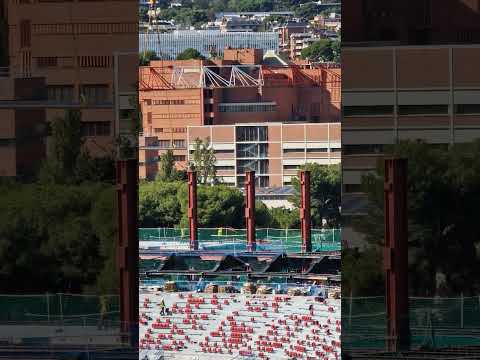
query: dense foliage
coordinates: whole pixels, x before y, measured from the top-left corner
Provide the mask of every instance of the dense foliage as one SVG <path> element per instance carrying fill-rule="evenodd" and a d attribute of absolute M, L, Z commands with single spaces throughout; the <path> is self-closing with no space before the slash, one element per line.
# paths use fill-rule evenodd
<path fill-rule="evenodd" d="M 184 181 L 168 180 L 162 180 L 158 180 L 151 182 L 141 182 L 139 193 L 139 217 L 140 227 L 188 227 L 188 200 L 187 185 Z M 240 228 L 244 227 L 244 218 L 245 196 L 239 189 L 219 184 L 215 185 L 198 185 L 198 219 L 199 227 L 227 227 Z M 328 221 L 328 226 L 338 226 L 339 222 L 340 180 L 339 166 L 326 167 L 315 164 L 308 164 L 304 167 L 311 171 L 312 204 L 312 225 L 316 227 L 322 227 L 322 217 Z M 261 202 L 257 202 L 255 215 L 257 227 L 290 228 L 299 228 L 299 180 L 294 180 L 296 193 L 292 200 L 294 209 L 279 208 L 269 209 Z"/>
<path fill-rule="evenodd" d="M 42 165 L 38 180 L 32 183 L 23 183 L 13 180 L 0 186 L 0 291 L 6 293 L 18 291 L 34 293 L 47 291 L 54 292 L 85 292 L 114 293 L 117 288 L 117 274 L 115 264 L 115 244 L 116 234 L 115 211 L 114 169 L 113 154 L 93 158 L 83 148 L 84 139 L 81 132 L 81 114 L 79 110 L 68 110 L 63 118 L 59 118 L 52 122 L 48 156 Z"/>
<path fill-rule="evenodd" d="M 457 295 L 461 292 L 465 294 L 477 294 L 480 289 L 480 270 L 477 265 L 480 259 L 480 227 L 477 214 L 477 208 L 480 201 L 480 142 L 469 144 L 456 144 L 448 148 L 434 146 L 421 142 L 402 142 L 387 149 L 387 153 L 408 159 L 408 207 L 410 292 L 416 296 Z M 375 172 L 364 177 L 363 186 L 369 198 L 368 216 L 361 217 L 354 223 L 355 229 L 366 235 L 369 253 L 362 253 L 357 259 L 364 258 L 376 253 L 378 259 L 384 239 L 383 186 L 384 167 L 380 161 Z M 372 283 L 377 282 L 382 270 L 379 262 L 374 273 L 371 263 L 364 259 L 359 261 L 368 263 L 366 267 L 358 268 L 350 274 L 367 271 L 370 275 L 371 284 L 365 283 L 363 295 L 371 295 L 368 291 Z M 343 272 L 343 281 L 353 283 L 358 280 L 349 279 L 348 272 Z"/>
<path fill-rule="evenodd" d="M 301 57 L 304 59 L 308 59 L 312 61 L 327 61 L 340 62 L 340 42 L 326 39 L 322 39 L 312 43 L 312 44 L 301 51 Z"/>
<path fill-rule="evenodd" d="M 226 12 L 251 11 L 294 11 L 296 16 L 306 19 L 311 19 L 316 15 L 323 12 L 340 11 L 339 6 L 321 6 L 316 3 L 303 0 L 206 0 L 182 1 L 182 6 L 170 8 L 170 1 L 162 0 L 157 3 L 161 9 L 160 18 L 166 20 L 173 20 L 178 24 L 197 27 L 207 22 L 215 19 L 215 13 Z M 145 21 L 145 11 L 141 11 L 139 16 Z"/>
<path fill-rule="evenodd" d="M 179 60 L 202 59 L 204 59 L 204 58 L 199 51 L 193 48 L 188 48 L 184 50 L 184 51 L 177 55 L 176 59 Z"/>

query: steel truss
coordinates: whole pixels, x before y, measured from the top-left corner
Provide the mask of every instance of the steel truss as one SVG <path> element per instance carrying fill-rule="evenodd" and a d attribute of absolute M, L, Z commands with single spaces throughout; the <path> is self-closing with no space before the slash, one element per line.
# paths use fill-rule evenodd
<path fill-rule="evenodd" d="M 171 89 L 186 89 L 199 88 L 210 89 L 221 88 L 254 87 L 261 88 L 264 84 L 262 65 L 217 65 L 213 66 L 174 66 L 169 68 L 153 67 L 141 69 L 140 78 L 140 90 Z"/>

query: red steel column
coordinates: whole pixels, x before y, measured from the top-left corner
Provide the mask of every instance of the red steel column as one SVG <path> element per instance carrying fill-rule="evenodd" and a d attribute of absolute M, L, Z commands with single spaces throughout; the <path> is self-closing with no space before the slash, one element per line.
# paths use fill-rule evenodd
<path fill-rule="evenodd" d="M 189 222 L 190 244 L 190 250 L 198 250 L 198 244 L 197 209 L 197 179 L 195 171 L 188 171 L 188 195 L 189 207 L 188 212 Z"/>
<path fill-rule="evenodd" d="M 117 177 L 117 198 L 118 226 L 117 261 L 120 277 L 120 316 L 122 324 L 122 331 L 126 332 L 129 331 L 131 335 L 131 343 L 138 347 L 138 333 L 139 309 L 139 288 L 138 269 L 139 253 L 138 230 L 138 160 L 133 159 L 117 161 L 116 175 Z"/>
<path fill-rule="evenodd" d="M 387 351 L 396 352 L 403 350 L 409 350 L 410 344 L 409 313 L 408 282 L 408 252 L 407 183 L 407 159 L 385 159 L 385 178 L 384 189 L 385 229 L 384 263 L 386 287 L 387 329 Z"/>
<path fill-rule="evenodd" d="M 247 251 L 252 252 L 256 251 L 255 225 L 255 171 L 246 171 L 246 204 L 245 215 L 247 231 Z"/>
<path fill-rule="evenodd" d="M 311 218 L 310 195 L 310 171 L 301 171 L 300 176 L 301 193 L 300 216 L 301 222 L 302 244 L 302 252 L 305 253 L 312 252 L 311 233 Z"/>

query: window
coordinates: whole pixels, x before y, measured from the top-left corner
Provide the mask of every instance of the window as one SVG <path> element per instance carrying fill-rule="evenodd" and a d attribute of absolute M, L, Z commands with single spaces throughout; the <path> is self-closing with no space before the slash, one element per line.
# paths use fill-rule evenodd
<path fill-rule="evenodd" d="M 157 133 L 162 133 L 163 132 L 163 128 L 154 128 L 154 132 Z"/>
<path fill-rule="evenodd" d="M 458 114 L 480 114 L 480 104 L 457 104 L 459 105 L 455 105 L 455 113 Z"/>
<path fill-rule="evenodd" d="M 39 57 L 35 60 L 37 60 L 37 66 L 40 68 L 56 67 L 57 65 L 57 57 Z"/>
<path fill-rule="evenodd" d="M 217 150 L 214 150 L 214 153 L 217 154 L 233 154 L 234 152 L 234 150 L 232 149 L 221 149 Z"/>
<path fill-rule="evenodd" d="M 306 149 L 307 153 L 318 152 L 328 152 L 328 148 L 308 148 Z"/>
<path fill-rule="evenodd" d="M 31 24 L 30 20 L 22 20 L 20 24 L 20 46 L 23 47 L 27 47 L 31 46 Z"/>
<path fill-rule="evenodd" d="M 81 88 L 81 93 L 83 96 L 85 101 L 90 104 L 103 104 L 108 103 L 109 97 L 109 85 L 83 85 Z"/>
<path fill-rule="evenodd" d="M 343 106 L 343 112 L 344 116 L 359 116 L 392 115 L 393 113 L 393 105 L 380 105 L 376 106 Z"/>
<path fill-rule="evenodd" d="M 184 148 L 186 147 L 185 142 L 185 140 L 181 139 L 179 140 L 173 140 L 173 147 L 176 148 Z"/>
<path fill-rule="evenodd" d="M 172 99 L 173 100 L 167 99 L 163 99 L 159 100 L 155 99 L 152 101 L 153 105 L 182 105 L 187 104 L 185 103 L 192 104 L 199 103 L 199 101 L 192 100 L 188 100 Z"/>
<path fill-rule="evenodd" d="M 299 165 L 283 165 L 284 170 L 297 170 L 299 167 Z"/>
<path fill-rule="evenodd" d="M 178 162 L 182 162 L 186 160 L 186 156 L 184 155 L 174 155 L 173 158 L 174 161 Z"/>
<path fill-rule="evenodd" d="M 305 149 L 303 148 L 292 148 L 290 149 L 283 149 L 283 153 L 299 153 L 297 152 L 304 153 L 305 151 Z"/>
<path fill-rule="evenodd" d="M 269 185 L 269 177 L 267 176 L 256 176 L 255 179 L 255 183 L 256 187 L 268 187 Z M 239 187 L 245 187 L 245 176 L 238 176 L 237 179 L 237 183 Z"/>
<path fill-rule="evenodd" d="M 240 126 L 236 128 L 236 141 L 241 142 L 268 141 L 268 127 L 264 126 Z"/>
<path fill-rule="evenodd" d="M 184 133 L 186 132 L 186 128 L 182 127 L 184 128 L 172 128 L 172 132 L 175 133 Z"/>
<path fill-rule="evenodd" d="M 170 140 L 159 140 L 158 143 L 159 148 L 166 149 L 170 148 Z"/>
<path fill-rule="evenodd" d="M 147 122 L 148 124 L 152 124 L 152 114 L 151 112 L 147 112 Z"/>
<path fill-rule="evenodd" d="M 340 148 L 332 148 L 331 147 L 330 152 L 334 153 L 338 153 L 342 151 L 342 149 Z"/>
<path fill-rule="evenodd" d="M 81 68 L 107 68 L 112 66 L 112 61 L 110 56 L 79 56 L 78 59 L 78 63 Z"/>
<path fill-rule="evenodd" d="M 61 104 L 69 104 L 73 102 L 73 86 L 66 86 L 60 85 L 58 86 L 48 86 L 47 89 L 47 96 L 49 101 L 55 102 Z"/>
<path fill-rule="evenodd" d="M 269 172 L 269 161 L 267 160 L 237 160 L 237 174 L 243 174 L 247 171 L 251 171 L 252 170 L 259 174 L 268 174 Z"/>
<path fill-rule="evenodd" d="M 222 171 L 222 170 L 226 171 L 230 170 L 234 170 L 234 166 L 215 166 L 216 170 L 218 171 Z"/>
<path fill-rule="evenodd" d="M 259 158 L 264 158 L 268 156 L 268 144 L 263 143 L 263 144 L 250 143 L 248 144 L 237 144 L 236 149 L 237 147 L 237 158 L 256 158 L 261 157 Z"/>
<path fill-rule="evenodd" d="M 380 144 L 362 144 L 360 145 L 344 145 L 343 147 L 343 151 L 344 155 L 369 154 L 379 154 L 383 153 L 383 149 L 384 145 Z"/>
<path fill-rule="evenodd" d="M 219 106 L 219 111 L 222 112 L 229 112 L 227 113 L 234 112 L 276 112 L 276 103 L 220 103 Z"/>
<path fill-rule="evenodd" d="M 449 105 L 399 105 L 399 115 L 418 115 L 433 114 L 438 115 L 443 114 L 448 115 Z"/>
<path fill-rule="evenodd" d="M 362 192 L 362 185 L 360 184 L 345 184 L 344 187 L 345 192 L 348 193 L 358 192 Z"/>
<path fill-rule="evenodd" d="M 211 117 L 206 117 L 205 120 L 205 125 L 213 125 L 213 118 Z"/>
<path fill-rule="evenodd" d="M 106 136 L 110 135 L 110 122 L 82 122 L 81 126 L 82 136 L 90 137 L 93 136 Z"/>

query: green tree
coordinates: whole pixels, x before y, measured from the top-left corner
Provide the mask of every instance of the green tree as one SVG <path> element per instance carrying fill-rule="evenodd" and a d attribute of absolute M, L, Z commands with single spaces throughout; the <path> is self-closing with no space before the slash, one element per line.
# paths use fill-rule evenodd
<path fill-rule="evenodd" d="M 144 182 L 139 185 L 139 227 L 174 227 L 179 224 L 182 216 L 182 209 L 179 202 L 181 199 L 179 193 L 183 183 L 177 182 L 168 182 L 156 181 L 152 182 Z"/>
<path fill-rule="evenodd" d="M 295 17 L 296 16 L 302 19 L 307 20 L 311 19 L 316 15 L 317 15 L 319 11 L 319 7 L 316 3 L 310 2 L 312 3 L 305 3 L 298 6 L 294 8 Z"/>
<path fill-rule="evenodd" d="M 480 197 L 480 142 L 452 146 L 448 149 L 434 146 L 421 142 L 404 141 L 386 149 L 385 152 L 389 155 L 408 159 L 408 206 L 410 287 L 413 294 L 423 296 L 458 294 L 460 290 L 474 294 L 480 289 L 479 270 L 474 264 L 479 262 L 480 234 L 480 227 L 475 215 Z M 373 247 L 380 247 L 384 242 L 383 182 L 384 174 L 384 163 L 380 161 L 375 172 L 362 177 L 362 185 L 369 199 L 368 215 L 357 220 L 354 224 L 355 229 L 364 234 L 367 242 Z M 438 281 L 443 277 L 443 285 Z"/>
<path fill-rule="evenodd" d="M 51 136 L 49 140 L 49 151 L 47 158 L 42 167 L 40 175 L 43 181 L 57 183 L 70 182 L 74 179 L 78 161 L 81 156 L 84 140 L 81 129 L 81 114 L 80 110 L 66 110 L 64 119 L 59 117 L 53 120 L 51 124 Z"/>
<path fill-rule="evenodd" d="M 315 227 L 322 227 L 322 219 L 326 219 L 329 227 L 338 227 L 340 224 L 341 186 L 340 165 L 333 165 L 325 166 L 314 163 L 307 163 L 300 168 L 311 172 L 311 207 L 312 225 Z M 298 177 L 292 178 L 292 183 L 295 189 L 295 194 L 292 199 L 294 204 L 299 208 L 300 202 L 300 181 Z"/>
<path fill-rule="evenodd" d="M 255 208 L 255 223 L 256 227 L 264 228 L 271 227 L 277 227 L 277 225 L 273 216 L 270 210 L 265 204 L 260 201 L 256 201 Z"/>
<path fill-rule="evenodd" d="M 160 155 L 159 168 L 158 175 L 157 173 L 156 180 L 159 181 L 172 181 L 178 179 L 177 172 L 175 165 L 173 150 L 168 149 L 164 154 Z"/>
<path fill-rule="evenodd" d="M 284 207 L 274 208 L 270 209 L 271 214 L 273 218 L 274 227 L 278 227 L 282 229 L 292 229 L 299 228 L 300 224 L 300 216 L 298 208 L 288 209 Z"/>
<path fill-rule="evenodd" d="M 243 214 L 244 204 L 244 197 L 239 189 L 226 186 L 221 184 L 213 186 L 199 186 L 197 194 L 198 208 L 198 223 L 199 227 L 208 227 L 212 228 L 221 227 L 225 227 L 242 228 L 244 224 L 244 218 Z M 181 225 L 186 228 L 188 224 L 188 192 L 187 183 L 180 188 L 179 197 L 181 202 L 182 212 L 182 218 Z"/>
<path fill-rule="evenodd" d="M 198 59 L 204 59 L 204 58 L 198 50 L 192 48 L 188 48 L 184 50 L 184 51 L 177 55 L 177 60 L 181 60 Z"/>
<path fill-rule="evenodd" d="M 210 145 L 210 139 L 202 140 L 198 138 L 195 141 L 193 153 L 192 160 L 190 164 L 190 168 L 197 171 L 198 177 L 198 182 L 202 184 L 206 184 L 210 182 L 216 183 L 216 170 L 215 166 L 216 160 L 214 149 Z"/>
<path fill-rule="evenodd" d="M 159 58 L 154 50 L 147 50 L 142 52 L 139 55 L 139 65 L 142 66 L 148 66 L 151 60 L 159 60 Z"/>
<path fill-rule="evenodd" d="M 339 47 L 335 44 L 338 43 L 327 39 L 322 39 L 317 41 L 316 41 L 306 48 L 301 51 L 301 55 L 302 59 L 308 59 L 316 61 L 320 60 L 323 61 L 334 61 L 339 58 Z"/>

